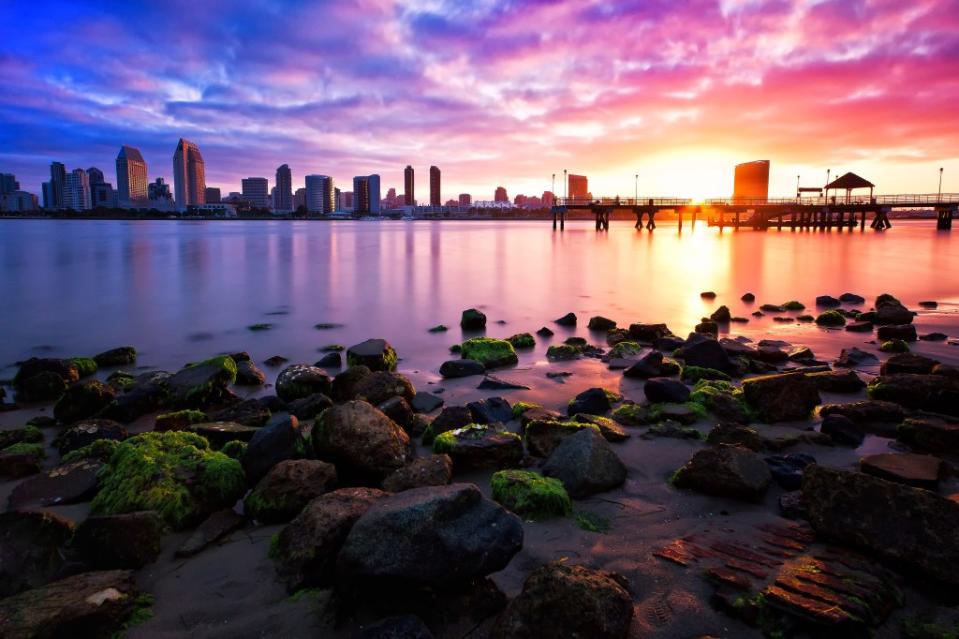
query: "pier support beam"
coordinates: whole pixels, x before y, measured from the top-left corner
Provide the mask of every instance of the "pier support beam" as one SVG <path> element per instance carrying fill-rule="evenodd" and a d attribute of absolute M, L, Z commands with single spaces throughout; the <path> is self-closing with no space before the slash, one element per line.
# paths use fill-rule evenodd
<path fill-rule="evenodd" d="M 955 209 L 956 208 L 942 208 L 937 210 L 937 229 L 942 230 L 951 230 Z"/>
<path fill-rule="evenodd" d="M 557 227 L 557 221 L 559 221 L 559 226 L 560 230 L 564 230 L 565 226 L 566 208 L 564 207 L 552 207 L 551 211 L 552 213 L 553 230 L 555 231 Z"/>
<path fill-rule="evenodd" d="M 655 210 L 650 210 L 648 214 L 648 222 L 646 226 L 647 230 L 651 231 L 655 229 L 656 225 L 654 220 Z"/>

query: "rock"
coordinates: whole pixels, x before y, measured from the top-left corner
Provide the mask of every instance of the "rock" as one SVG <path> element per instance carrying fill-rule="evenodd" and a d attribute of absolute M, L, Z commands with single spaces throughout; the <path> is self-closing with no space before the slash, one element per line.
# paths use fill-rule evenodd
<path fill-rule="evenodd" d="M 805 509 L 805 505 L 802 499 L 802 494 L 800 490 L 782 493 L 779 498 L 778 502 L 780 513 L 784 518 L 793 520 L 806 518 Z"/>
<path fill-rule="evenodd" d="M 376 371 L 358 381 L 354 386 L 354 399 L 362 400 L 375 405 L 383 402 L 394 396 L 400 396 L 408 402 L 412 401 L 416 393 L 415 389 L 410 381 L 403 375 L 389 371 Z"/>
<path fill-rule="evenodd" d="M 411 489 L 426 486 L 437 486 L 450 484 L 453 467 L 452 459 L 447 454 L 435 454 L 414 459 L 411 463 L 393 472 L 383 482 L 383 490 L 390 492 L 400 492 Z"/>
<path fill-rule="evenodd" d="M 169 395 L 169 381 L 172 377 L 170 373 L 159 371 L 139 374 L 113 402 L 102 411 L 100 416 L 128 423 L 145 414 L 158 410 L 167 402 Z"/>
<path fill-rule="evenodd" d="M 823 417 L 831 415 L 841 415 L 850 419 L 858 425 L 866 427 L 878 424 L 898 424 L 904 419 L 905 415 L 902 407 L 893 402 L 873 400 L 868 400 L 844 404 L 828 404 L 821 407 L 819 412 Z"/>
<path fill-rule="evenodd" d="M 844 303 L 855 304 L 862 304 L 866 301 L 864 298 L 858 295 L 851 293 L 846 293 L 842 294 L 839 298 L 839 300 Z"/>
<path fill-rule="evenodd" d="M 347 362 L 350 367 L 361 365 L 368 367 L 372 371 L 390 371 L 395 370 L 397 363 L 397 354 L 391 345 L 385 339 L 370 339 L 347 348 Z"/>
<path fill-rule="evenodd" d="M 869 398 L 895 402 L 907 408 L 919 409 L 951 415 L 959 415 L 959 380 L 937 375 L 903 374 L 883 375 L 875 379 L 868 387 Z"/>
<path fill-rule="evenodd" d="M 113 388 L 97 380 L 88 380 L 69 387 L 60 398 L 54 408 L 54 415 L 61 423 L 68 424 L 94 416 L 114 400 L 116 392 Z"/>
<path fill-rule="evenodd" d="M 838 307 L 841 305 L 841 301 L 834 297 L 827 295 L 824 295 L 816 297 L 816 306 L 829 308 Z"/>
<path fill-rule="evenodd" d="M 218 422 L 207 422 L 191 425 L 188 430 L 202 436 L 215 448 L 220 449 L 229 442 L 234 441 L 248 442 L 259 432 L 259 428 L 228 421 L 220 421 Z"/>
<path fill-rule="evenodd" d="M 715 369 L 728 374 L 734 371 L 731 360 L 721 345 L 715 340 L 706 339 L 701 341 L 689 343 L 682 347 L 678 355 L 688 365 Z"/>
<path fill-rule="evenodd" d="M 906 324 L 902 325 L 888 325 L 880 326 L 877 331 L 877 336 L 880 341 L 894 340 L 913 341 L 917 341 L 917 332 L 915 326 L 911 324 Z"/>
<path fill-rule="evenodd" d="M 339 369 L 342 365 L 342 355 L 338 352 L 329 352 L 322 356 L 315 364 L 316 367 L 323 368 L 330 368 Z"/>
<path fill-rule="evenodd" d="M 576 359 L 581 355 L 583 351 L 581 347 L 565 344 L 560 345 L 552 345 L 547 348 L 547 358 L 552 361 L 566 361 Z"/>
<path fill-rule="evenodd" d="M 750 303 L 755 301 L 755 296 L 752 292 L 748 292 L 744 294 L 743 294 L 740 299 L 744 302 Z"/>
<path fill-rule="evenodd" d="M 874 354 L 853 347 L 846 349 L 842 349 L 838 358 L 835 363 L 838 367 L 855 368 L 864 365 L 871 365 L 879 360 Z"/>
<path fill-rule="evenodd" d="M 355 639 L 433 639 L 433 634 L 420 618 L 412 614 L 405 614 L 387 618 L 366 626 L 355 635 Z"/>
<path fill-rule="evenodd" d="M 193 533 L 175 552 L 176 557 L 181 558 L 194 556 L 207 547 L 225 537 L 242 526 L 245 520 L 231 508 L 227 508 L 214 512 L 201 523 Z"/>
<path fill-rule="evenodd" d="M 757 430 L 740 423 L 730 423 L 726 422 L 717 425 L 711 429 L 706 438 L 707 443 L 714 445 L 726 444 L 731 445 L 737 445 L 757 452 L 762 449 L 762 440 Z"/>
<path fill-rule="evenodd" d="M 844 315 L 838 311 L 834 310 L 828 310 L 818 315 L 815 321 L 817 325 L 829 327 L 838 327 L 846 325 L 846 319 Z"/>
<path fill-rule="evenodd" d="M 354 398 L 356 394 L 355 390 L 360 381 L 373 373 L 367 366 L 361 365 L 357 366 L 351 366 L 334 377 L 331 386 L 331 397 L 337 401 L 346 401 Z"/>
<path fill-rule="evenodd" d="M 53 442 L 53 446 L 57 448 L 61 456 L 65 455 L 70 452 L 86 446 L 100 439 L 108 439 L 119 441 L 126 439 L 129 435 L 125 427 L 120 423 L 107 419 L 89 419 L 75 424 L 58 435 Z"/>
<path fill-rule="evenodd" d="M 648 324 L 637 323 L 629 325 L 629 336 L 631 340 L 647 343 L 653 343 L 660 339 L 672 337 L 672 334 L 666 324 Z"/>
<path fill-rule="evenodd" d="M 465 427 L 438 434 L 433 441 L 433 452 L 437 454 L 446 454 L 451 457 L 457 469 L 482 469 L 491 468 L 496 469 L 509 468 L 517 465 L 523 457 L 523 442 L 517 434 L 500 430 L 493 426 L 472 424 Z"/>
<path fill-rule="evenodd" d="M 537 335 L 544 337 L 549 337 L 555 334 L 553 331 L 547 327 L 543 326 L 537 331 Z"/>
<path fill-rule="evenodd" d="M 434 438 L 442 433 L 464 427 L 472 423 L 473 419 L 472 414 L 468 407 L 464 406 L 447 406 L 440 413 L 431 423 L 423 438 L 423 443 L 427 445 L 431 444 Z"/>
<path fill-rule="evenodd" d="M 945 334 L 940 332 L 931 332 L 933 333 L 924 334 L 919 336 L 919 340 L 926 341 L 944 341 L 949 337 Z"/>
<path fill-rule="evenodd" d="M 627 473 L 625 466 L 607 442 L 596 429 L 586 428 L 574 433 L 562 439 L 549 456 L 542 468 L 543 474 L 560 480 L 572 498 L 581 498 L 617 487 L 625 481 Z"/>
<path fill-rule="evenodd" d="M 8 504 L 9 510 L 21 510 L 31 508 L 70 504 L 90 500 L 95 493 L 98 485 L 97 474 L 103 464 L 95 459 L 80 459 L 80 460 L 62 465 L 18 483 L 10 494 Z"/>
<path fill-rule="evenodd" d="M 574 399 L 569 402 L 567 409 L 567 414 L 571 416 L 581 413 L 596 415 L 602 415 L 608 412 L 611 408 L 610 398 L 608 392 L 604 388 L 594 387 L 586 390 L 577 395 Z"/>
<path fill-rule="evenodd" d="M 598 427 L 588 423 L 580 422 L 544 420 L 533 420 L 526 424 L 524 432 L 526 444 L 529 450 L 530 454 L 541 457 L 548 457 L 564 439 L 584 429 L 596 430 L 598 433 Z"/>
<path fill-rule="evenodd" d="M 932 416 L 905 419 L 899 426 L 897 436 L 899 440 L 911 446 L 939 454 L 946 453 L 959 454 L 959 423 L 948 421 L 940 417 Z"/>
<path fill-rule="evenodd" d="M 529 386 L 523 385 L 490 375 L 486 375 L 477 387 L 477 389 L 484 390 L 529 390 Z"/>
<path fill-rule="evenodd" d="M 945 463 L 936 456 L 908 453 L 884 453 L 871 455 L 862 458 L 859 463 L 861 472 L 888 480 L 919 488 L 929 489 L 934 491 L 938 489 L 939 481 L 945 474 Z"/>
<path fill-rule="evenodd" d="M 41 464 L 45 456 L 44 444 L 36 443 L 25 443 L 21 442 L 0 450 L 0 476 L 8 476 L 12 478 L 20 478 L 40 472 Z"/>
<path fill-rule="evenodd" d="M 246 450 L 240 459 L 248 482 L 252 485 L 258 483 L 268 472 L 272 467 L 282 461 L 299 456 L 302 445 L 301 435 L 299 431 L 299 422 L 296 417 L 285 413 L 280 413 L 271 417 L 269 422 L 255 433 L 249 442 Z"/>
<path fill-rule="evenodd" d="M 405 399 L 399 396 L 394 396 L 377 405 L 377 409 L 384 413 L 390 419 L 406 432 L 410 433 L 412 429 L 414 420 L 414 414 L 412 409 Z"/>
<path fill-rule="evenodd" d="M 644 433 L 640 437 L 645 440 L 660 438 L 688 439 L 697 440 L 702 439 L 702 435 L 699 430 L 682 424 L 676 420 L 667 419 L 653 425 Z"/>
<path fill-rule="evenodd" d="M 703 299 L 707 299 L 711 300 L 716 298 L 716 293 L 712 291 L 705 291 L 700 293 L 701 298 Z"/>
<path fill-rule="evenodd" d="M 873 323 L 866 321 L 858 321 L 847 324 L 845 327 L 845 330 L 851 332 L 871 332 L 873 329 Z"/>
<path fill-rule="evenodd" d="M 483 330 L 486 326 L 487 318 L 485 314 L 473 307 L 462 312 L 460 325 L 463 330 Z"/>
<path fill-rule="evenodd" d="M 277 378 L 275 386 L 277 395 L 285 402 L 289 403 L 318 393 L 328 395 L 332 392 L 332 381 L 329 375 L 318 367 L 301 364 L 295 364 L 284 369 Z"/>
<path fill-rule="evenodd" d="M 951 378 L 952 379 L 959 379 L 959 367 L 939 363 L 934 366 L 931 372 L 935 375 L 939 375 Z"/>
<path fill-rule="evenodd" d="M 806 377 L 814 382 L 820 392 L 843 393 L 857 393 L 866 387 L 866 384 L 855 371 L 850 369 L 839 371 L 827 371 L 811 373 L 806 373 Z"/>
<path fill-rule="evenodd" d="M 444 400 L 436 395 L 426 392 L 417 392 L 412 401 L 411 406 L 414 411 L 420 413 L 429 413 L 444 405 Z"/>
<path fill-rule="evenodd" d="M 260 427 L 266 424 L 271 416 L 271 411 L 259 399 L 249 399 L 212 413 L 207 414 L 207 418 L 200 421 L 219 421 L 234 422 L 251 427 Z"/>
<path fill-rule="evenodd" d="M 535 347 L 535 341 L 533 337 L 530 333 L 521 333 L 510 336 L 507 340 L 512 344 L 515 349 L 530 349 Z"/>
<path fill-rule="evenodd" d="M 264 384 L 266 380 L 265 374 L 250 360 L 244 360 L 240 361 L 236 361 L 237 372 L 235 384 L 239 386 L 258 386 Z"/>
<path fill-rule="evenodd" d="M 19 392 L 26 381 L 43 373 L 52 373 L 58 377 L 66 384 L 76 383 L 80 378 L 78 365 L 73 361 L 68 359 L 46 358 L 31 358 L 19 363 L 18 371 L 13 380 L 13 385 Z"/>
<path fill-rule="evenodd" d="M 606 332 L 616 328 L 617 324 L 615 321 L 602 316 L 594 316 L 590 318 L 587 329 Z"/>
<path fill-rule="evenodd" d="M 625 430 L 613 420 L 606 417 L 579 413 L 572 418 L 576 422 L 592 424 L 599 428 L 600 433 L 607 441 L 614 442 L 619 442 L 624 441 L 631 436 Z"/>
<path fill-rule="evenodd" d="M 490 338 L 472 338 L 465 341 L 461 346 L 462 359 L 479 361 L 486 369 L 515 365 L 519 360 L 511 343 L 505 340 Z"/>
<path fill-rule="evenodd" d="M 211 421 L 206 413 L 202 411 L 194 409 L 184 409 L 182 410 L 160 414 L 156 416 L 153 430 L 158 432 L 180 430 L 185 430 L 193 424 Z"/>
<path fill-rule="evenodd" d="M 392 495 L 373 504 L 351 529 L 337 559 L 337 576 L 350 582 L 381 580 L 402 584 L 441 587 L 467 582 L 501 570 L 522 547 L 523 527 L 519 519 L 483 496 L 472 484 L 453 484 L 448 486 L 417 488 Z"/>
<path fill-rule="evenodd" d="M 264 362 L 267 366 L 276 367 L 281 365 L 289 361 L 288 358 L 279 355 L 275 355 L 267 358 Z"/>
<path fill-rule="evenodd" d="M 394 422 L 375 407 L 364 401 L 351 401 L 326 410 L 318 418 L 312 434 L 313 447 L 318 456 L 335 462 L 341 471 L 345 468 L 362 476 L 370 476 L 381 480 L 406 463 L 410 443 L 409 436 Z"/>
<path fill-rule="evenodd" d="M 718 325 L 715 321 L 709 320 L 701 322 L 694 327 L 694 332 L 709 335 L 714 337 L 718 336 L 719 328 L 718 330 Z"/>
<path fill-rule="evenodd" d="M 521 470 L 503 470 L 494 473 L 490 481 L 493 500 L 520 516 L 529 519 L 543 519 L 568 515 L 572 509 L 569 495 L 560 480 L 544 477 L 538 473 Z"/>
<path fill-rule="evenodd" d="M 512 418 L 512 409 L 508 401 L 500 397 L 492 397 L 482 400 L 468 403 L 467 407 L 470 411 L 473 423 L 484 424 L 490 424 L 500 422 L 509 422 Z"/>
<path fill-rule="evenodd" d="M 722 445 L 704 449 L 695 453 L 689 461 L 673 475 L 673 484 L 679 488 L 686 488 L 711 495 L 747 501 L 760 501 L 765 494 L 772 477 L 770 470 L 760 454 L 739 446 Z"/>
<path fill-rule="evenodd" d="M 124 624 L 137 607 L 138 592 L 133 571 L 119 570 L 82 573 L 0 600 L 0 626 L 6 639 L 58 638 L 63 637 L 108 637 L 121 632 Z"/>
<path fill-rule="evenodd" d="M 244 502 L 244 511 L 249 517 L 264 523 L 276 523 L 288 521 L 298 514 L 310 501 L 334 489 L 337 482 L 336 468 L 331 464 L 316 460 L 299 459 L 281 461 L 273 467 L 246 498 Z"/>
<path fill-rule="evenodd" d="M 275 550 L 270 550 L 279 575 L 286 584 L 290 593 L 307 586 L 327 586 L 333 583 L 336 558 L 353 525 L 375 502 L 388 496 L 383 491 L 369 488 L 345 488 L 328 493 L 313 500 L 278 534 Z"/>
<path fill-rule="evenodd" d="M 889 295 L 880 295 L 875 302 L 876 315 L 875 319 L 875 323 L 879 325 L 893 325 L 911 324 L 913 320 L 913 312 L 909 310 L 896 299 Z"/>
<path fill-rule="evenodd" d="M 880 375 L 888 375 L 900 373 L 923 374 L 931 374 L 936 366 L 939 362 L 930 358 L 918 354 L 910 353 L 901 353 L 892 356 L 881 365 L 880 370 Z"/>
<path fill-rule="evenodd" d="M 728 323 L 731 319 L 731 314 L 728 306 L 722 305 L 715 311 L 710 315 L 710 319 L 715 322 L 724 323 Z"/>
<path fill-rule="evenodd" d="M 769 423 L 807 419 L 812 411 L 821 401 L 816 383 L 801 373 L 785 373 L 747 379 L 743 383 L 743 391 L 746 401 L 755 408 L 760 418 Z"/>
<path fill-rule="evenodd" d="M 57 400 L 67 390 L 67 384 L 58 373 L 50 371 L 42 371 L 17 383 L 16 401 L 29 403 L 51 401 Z"/>
<path fill-rule="evenodd" d="M 555 319 L 555 323 L 561 326 L 571 327 L 576 326 L 577 322 L 577 318 L 574 313 L 570 312 L 556 320 Z"/>
<path fill-rule="evenodd" d="M 220 356 L 186 366 L 167 380 L 170 395 L 169 402 L 176 407 L 201 407 L 219 401 L 223 396 L 227 386 L 235 381 L 237 372 L 235 362 L 229 356 Z"/>
<path fill-rule="evenodd" d="M 65 563 L 62 550 L 75 532 L 71 522 L 55 514 L 35 511 L 0 513 L 0 597 L 8 597 L 24 590 L 41 586 L 61 576 Z M 6 630 L 3 617 L 0 613 L 0 630 Z M 0 610 L 4 601 L 0 600 Z"/>
<path fill-rule="evenodd" d="M 137 354 L 136 349 L 131 346 L 124 346 L 105 351 L 94 356 L 94 360 L 98 366 L 105 367 L 120 366 L 134 364 L 136 360 Z"/>
<path fill-rule="evenodd" d="M 448 360 L 441 365 L 439 372 L 445 378 L 456 378 L 477 375 L 481 375 L 485 373 L 486 368 L 481 362 L 471 359 L 462 359 L 458 360 Z"/>
<path fill-rule="evenodd" d="M 862 444 L 865 437 L 865 431 L 851 419 L 841 414 L 828 414 L 824 417 L 820 428 L 820 432 L 827 434 L 835 443 L 846 446 L 857 447 Z"/>
<path fill-rule="evenodd" d="M 804 469 L 816 461 L 813 457 L 799 453 L 771 456 L 764 458 L 774 480 L 785 489 L 789 491 L 800 490 Z"/>
<path fill-rule="evenodd" d="M 525 582 L 522 593 L 513 599 L 494 627 L 490 637 L 494 639 L 532 639 L 542 637 L 588 637 L 592 639 L 624 639 L 628 633 L 633 614 L 633 601 L 625 586 L 625 579 L 613 573 L 591 570 L 585 567 L 555 562 L 541 567 L 532 572 Z"/>
<path fill-rule="evenodd" d="M 90 569 L 103 570 L 126 568 L 137 569 L 156 561 L 160 553 L 164 524 L 162 519 L 153 511 L 142 511 L 116 515 L 100 516 L 90 516 L 77 527 L 71 546 L 79 553 L 81 559 Z"/>
<path fill-rule="evenodd" d="M 819 535 L 866 549 L 909 570 L 954 586 L 959 585 L 959 574 L 955 570 L 959 557 L 959 542 L 955 534 L 959 526 L 959 504 L 931 492 L 859 473 L 854 473 L 813 465 L 806 468 L 802 489 L 809 522 Z"/>
<path fill-rule="evenodd" d="M 919 306 L 926 309 L 935 309 L 938 307 L 938 303 L 935 301 L 928 300 L 930 301 L 920 301 Z"/>
<path fill-rule="evenodd" d="M 626 369 L 623 374 L 623 377 L 645 379 L 662 376 L 663 354 L 655 350 L 649 352 Z"/>
<path fill-rule="evenodd" d="M 684 383 L 667 378 L 661 377 L 659 378 L 652 378 L 646 381 L 644 387 L 644 394 L 651 403 L 682 403 L 688 401 L 690 396 L 690 390 Z"/>

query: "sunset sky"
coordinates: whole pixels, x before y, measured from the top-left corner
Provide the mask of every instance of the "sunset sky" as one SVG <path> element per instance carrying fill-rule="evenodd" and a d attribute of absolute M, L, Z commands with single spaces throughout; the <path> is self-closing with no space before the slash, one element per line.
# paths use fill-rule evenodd
<path fill-rule="evenodd" d="M 24 189 L 38 193 L 52 159 L 71 168 L 97 166 L 115 183 L 114 160 L 121 143 L 141 147 L 152 178 L 171 176 L 174 146 L 181 135 L 197 143 L 205 156 L 208 185 L 238 192 L 242 176 L 266 176 L 273 186 L 275 167 L 288 162 L 297 188 L 307 173 L 329 174 L 346 189 L 353 174 L 381 173 L 384 188 L 402 189 L 402 167 L 411 163 L 417 170 L 417 197 L 428 197 L 428 166 L 436 163 L 443 170 L 443 199 L 468 191 L 477 199 L 491 199 L 497 184 L 510 193 L 541 194 L 564 169 L 588 175 L 593 194 L 632 196 L 637 172 L 641 193 L 695 197 L 729 195 L 734 163 L 758 159 L 771 160 L 771 195 L 793 195 L 798 173 L 806 186 L 822 186 L 826 172 L 854 171 L 875 182 L 880 193 L 936 192 L 939 166 L 945 167 L 943 190 L 959 192 L 959 3 L 954 0 L 895 0 L 775 1 L 753 0 L 538 1 L 376 0 L 309 2 L 258 1 L 66 2 L 7 0 L 0 5 L 0 172 L 16 173 Z"/>

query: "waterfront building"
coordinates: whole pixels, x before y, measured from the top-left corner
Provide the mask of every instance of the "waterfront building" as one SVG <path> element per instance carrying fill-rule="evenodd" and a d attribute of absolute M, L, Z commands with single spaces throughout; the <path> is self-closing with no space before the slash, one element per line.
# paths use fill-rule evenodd
<path fill-rule="evenodd" d="M 74 211 L 83 211 L 91 209 L 91 195 L 90 191 L 89 178 L 85 170 L 78 168 L 66 175 L 66 181 L 64 187 L 64 202 L 63 207 Z"/>
<path fill-rule="evenodd" d="M 261 177 L 248 177 L 241 180 L 241 189 L 243 198 L 251 202 L 254 208 L 265 209 L 270 207 L 270 199 L 269 186 L 267 178 Z"/>
<path fill-rule="evenodd" d="M 221 192 L 220 188 L 214 187 L 206 187 L 204 191 L 205 194 L 204 199 L 206 204 L 216 204 L 221 202 Z"/>
<path fill-rule="evenodd" d="M 372 215 L 379 215 L 381 211 L 380 182 L 380 177 L 377 173 L 367 176 L 356 176 L 353 180 L 353 195 L 354 211 L 361 214 Z"/>
<path fill-rule="evenodd" d="M 466 193 L 461 193 L 458 197 L 459 206 L 464 207 L 469 207 L 472 203 L 472 199 L 470 194 Z"/>
<path fill-rule="evenodd" d="M 50 167 L 51 177 L 50 183 L 51 187 L 51 209 L 59 209 L 64 208 L 64 194 L 66 182 L 66 169 L 64 164 L 59 162 L 52 162 Z"/>
<path fill-rule="evenodd" d="M 544 191 L 541 198 L 541 203 L 543 207 L 548 208 L 552 207 L 555 203 L 555 198 L 554 194 L 550 191 Z"/>
<path fill-rule="evenodd" d="M 19 182 L 16 179 L 14 174 L 5 174 L 0 174 L 0 195 L 10 194 L 20 190 Z"/>
<path fill-rule="evenodd" d="M 750 200 L 757 199 L 764 200 L 768 199 L 768 188 L 770 164 L 768 160 L 760 160 L 740 164 L 735 167 L 734 178 L 733 200 Z"/>
<path fill-rule="evenodd" d="M 120 150 L 116 159 L 117 189 L 119 201 L 125 205 L 143 203 L 148 199 L 148 188 L 147 165 L 138 149 L 124 145 Z"/>
<path fill-rule="evenodd" d="M 148 185 L 148 200 L 155 201 L 164 200 L 168 201 L 172 200 L 172 195 L 169 186 L 162 177 L 158 177 L 156 180 Z"/>
<path fill-rule="evenodd" d="M 430 206 L 440 206 L 441 194 L 441 173 L 439 168 L 435 165 L 430 167 Z"/>
<path fill-rule="evenodd" d="M 351 191 L 342 191 L 340 201 L 337 207 L 337 210 L 344 211 L 352 211 L 354 207 L 354 193 Z"/>
<path fill-rule="evenodd" d="M 335 205 L 335 196 L 334 185 L 332 177 L 324 175 L 308 175 L 305 179 L 306 190 L 305 188 L 306 206 L 309 213 L 328 215 L 333 212 Z"/>
<path fill-rule="evenodd" d="M 15 213 L 23 213 L 35 211 L 38 209 L 37 197 L 33 194 L 28 192 L 22 191 L 18 188 L 12 191 L 0 193 L 0 211 Z"/>
<path fill-rule="evenodd" d="M 274 209 L 283 212 L 288 212 L 294 210 L 292 184 L 292 171 L 286 163 L 277 168 L 275 185 L 276 193 L 274 200 Z"/>
<path fill-rule="evenodd" d="M 178 207 L 183 209 L 191 205 L 203 204 L 205 196 L 205 166 L 203 158 L 197 145 L 185 139 L 181 138 L 178 143 L 173 158 L 175 202 Z"/>
<path fill-rule="evenodd" d="M 508 203 L 509 201 L 508 195 L 506 190 L 503 186 L 498 186 L 495 191 L 494 198 L 494 202 L 504 202 Z"/>
<path fill-rule="evenodd" d="M 118 194 L 111 184 L 101 181 L 99 182 L 90 184 L 91 196 L 92 208 L 118 208 Z"/>
<path fill-rule="evenodd" d="M 53 184 L 49 181 L 42 183 L 42 193 L 43 209 L 51 210 L 55 208 L 54 203 L 54 197 L 52 185 Z"/>
<path fill-rule="evenodd" d="M 415 184 L 414 169 L 408 164 L 404 170 L 404 204 L 407 206 L 413 206 L 415 203 L 415 197 L 414 192 Z"/>
<path fill-rule="evenodd" d="M 306 208 L 306 188 L 300 188 L 295 191 L 294 196 L 294 210 L 298 210 L 301 208 Z"/>
<path fill-rule="evenodd" d="M 568 197 L 576 199 L 589 199 L 590 196 L 588 186 L 588 178 L 582 175 L 568 174 Z"/>
<path fill-rule="evenodd" d="M 95 167 L 91 167 L 86 170 L 88 176 L 88 180 L 92 190 L 95 185 L 105 182 L 105 178 L 103 172 L 99 169 Z"/>

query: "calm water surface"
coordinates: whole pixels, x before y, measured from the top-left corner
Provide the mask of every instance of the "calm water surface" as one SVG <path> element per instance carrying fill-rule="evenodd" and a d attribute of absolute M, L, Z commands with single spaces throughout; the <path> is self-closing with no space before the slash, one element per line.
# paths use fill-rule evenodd
<path fill-rule="evenodd" d="M 7 220 L 0 222 L 0 366 L 7 377 L 14 362 L 32 355 L 86 355 L 124 343 L 138 346 L 143 364 L 172 370 L 191 360 L 225 351 L 248 350 L 258 360 L 278 353 L 296 361 L 315 361 L 320 346 L 334 342 L 348 345 L 369 337 L 386 337 L 398 348 L 404 369 L 437 370 L 451 344 L 463 339 L 458 323 L 461 310 L 474 305 L 489 315 L 487 335 L 503 337 L 540 328 L 570 310 L 580 315 L 582 336 L 588 316 L 600 313 L 621 322 L 665 322 L 680 336 L 721 303 L 747 317 L 753 308 L 738 301 L 743 292 L 754 291 L 758 304 L 799 299 L 812 309 L 815 296 L 853 291 L 869 299 L 888 290 L 913 308 L 919 300 L 939 300 L 940 308 L 917 319 L 921 331 L 939 330 L 959 335 L 959 232 L 936 232 L 932 222 L 897 222 L 890 232 L 719 231 L 700 225 L 679 235 L 675 226 L 661 226 L 653 233 L 634 231 L 629 223 L 614 223 L 609 233 L 597 233 L 589 223 L 571 223 L 563 233 L 552 232 L 547 222 L 235 222 Z M 772 335 L 837 353 L 840 345 L 865 338 L 805 325 L 780 325 L 766 317 L 732 329 L 750 336 Z M 521 357 L 521 365 L 544 361 L 545 342 Z M 245 328 L 260 321 L 274 324 L 273 330 L 253 333 Z M 342 328 L 320 332 L 312 327 L 318 322 L 343 323 Z M 942 344 L 931 346 L 941 358 L 959 349 Z M 719 294 L 714 302 L 703 301 L 698 293 L 709 289 Z M 443 322 L 451 331 L 432 335 L 426 329 Z"/>

